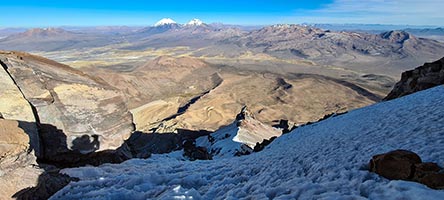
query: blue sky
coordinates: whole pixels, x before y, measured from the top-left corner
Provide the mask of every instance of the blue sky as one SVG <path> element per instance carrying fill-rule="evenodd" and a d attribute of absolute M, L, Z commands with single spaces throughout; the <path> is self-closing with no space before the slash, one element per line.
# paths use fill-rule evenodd
<path fill-rule="evenodd" d="M 22 0 L 18 1 L 5 1 L 1 3 L 0 27 L 36 27 L 69 25 L 73 26 L 84 25 L 88 26 L 101 25 L 140 25 L 144 26 L 153 24 L 162 18 L 167 17 L 172 18 L 180 23 L 184 23 L 193 18 L 198 18 L 208 23 L 217 22 L 246 25 L 261 25 L 281 23 L 350 23 L 432 25 L 444 26 L 444 14 L 440 11 L 444 6 L 444 0 L 309 0 L 250 0 L 246 1 L 220 0 L 205 1 L 201 0 L 190 1 L 182 0 L 147 1 L 113 0 L 104 1 L 84 0 Z"/>

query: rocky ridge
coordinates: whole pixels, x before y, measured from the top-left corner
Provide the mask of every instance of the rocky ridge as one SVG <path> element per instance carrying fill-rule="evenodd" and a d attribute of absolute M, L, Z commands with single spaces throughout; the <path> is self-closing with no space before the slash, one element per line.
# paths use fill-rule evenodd
<path fill-rule="evenodd" d="M 444 52 L 444 44 L 431 39 L 418 38 L 408 32 L 402 31 L 390 31 L 379 34 L 375 34 L 355 32 L 335 31 L 325 30 L 308 26 L 283 24 L 279 25 L 268 26 L 261 29 L 242 34 L 241 36 L 228 38 L 222 40 L 217 43 L 220 45 L 231 45 L 233 49 L 247 49 L 257 54 L 264 53 L 280 59 L 294 59 L 298 60 L 309 61 L 316 65 L 335 66 L 356 72 L 373 73 L 383 73 L 392 76 L 398 75 L 403 67 L 399 66 L 411 66 L 420 65 L 430 60 L 435 60 L 442 56 L 438 52 Z M 235 58 L 243 54 L 241 50 L 237 56 L 235 50 L 224 52 L 224 56 Z"/>
<path fill-rule="evenodd" d="M 393 99 L 410 94 L 423 90 L 434 87 L 435 86 L 444 84 L 444 58 L 441 59 L 431 63 L 427 63 L 422 66 L 418 67 L 412 70 L 407 71 L 401 74 L 401 80 L 395 85 L 393 89 L 383 100 L 389 100 Z"/>

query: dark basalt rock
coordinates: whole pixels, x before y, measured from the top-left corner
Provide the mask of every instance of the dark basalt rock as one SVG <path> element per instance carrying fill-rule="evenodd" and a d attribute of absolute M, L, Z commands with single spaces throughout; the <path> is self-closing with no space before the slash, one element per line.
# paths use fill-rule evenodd
<path fill-rule="evenodd" d="M 13 198 L 24 200 L 33 200 L 48 199 L 54 194 L 70 183 L 72 181 L 79 181 L 79 178 L 74 178 L 64 174 L 59 173 L 58 169 L 53 171 L 45 172 L 40 175 L 37 186 L 36 187 L 28 188 L 22 190 L 14 194 Z"/>
<path fill-rule="evenodd" d="M 404 150 L 395 150 L 384 154 L 374 155 L 370 162 L 370 170 L 386 178 L 398 180 L 399 179 L 404 180 L 413 178 L 414 169 L 414 165 L 422 162 L 419 156 L 412 152 Z"/>
<path fill-rule="evenodd" d="M 273 137 L 267 140 L 268 139 L 265 139 L 261 142 L 263 143 L 256 143 L 256 145 L 253 150 L 253 152 L 257 152 L 261 151 L 267 146 L 273 142 L 277 137 Z"/>
<path fill-rule="evenodd" d="M 444 189 L 444 174 L 442 173 L 434 173 L 428 175 L 423 178 L 420 179 L 419 182 L 425 185 L 426 185 L 431 188 L 436 189 Z"/>
<path fill-rule="evenodd" d="M 396 84 L 391 92 L 383 100 L 389 100 L 393 99 L 427 89 L 440 85 L 444 85 L 444 58 L 439 60 L 432 63 L 427 63 L 413 70 L 407 71 L 402 73 L 401 80 Z"/>
<path fill-rule="evenodd" d="M 191 161 L 198 160 L 212 160 L 212 156 L 208 153 L 207 149 L 203 147 L 197 147 L 195 143 L 195 140 L 188 140 L 184 142 L 183 147 L 184 152 L 184 156 L 189 158 Z"/>
<path fill-rule="evenodd" d="M 388 179 L 393 180 L 400 180 L 413 181 L 421 183 L 431 188 L 436 189 L 444 189 L 444 173 L 441 173 L 442 168 L 435 163 L 428 162 L 426 163 L 422 163 L 421 158 L 415 153 L 410 151 L 404 150 L 396 150 L 383 154 L 375 155 L 370 161 L 369 166 L 369 170 L 378 174 Z"/>

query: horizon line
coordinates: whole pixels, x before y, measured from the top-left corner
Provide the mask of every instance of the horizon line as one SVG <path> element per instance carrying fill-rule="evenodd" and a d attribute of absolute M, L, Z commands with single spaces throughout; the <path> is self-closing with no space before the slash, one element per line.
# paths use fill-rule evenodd
<path fill-rule="evenodd" d="M 312 23 L 308 22 L 298 23 L 282 23 L 260 24 L 236 24 L 232 23 L 214 22 L 207 23 L 203 23 L 210 25 L 214 24 L 218 24 L 232 26 L 254 27 L 256 26 L 261 27 L 277 25 L 345 25 L 343 26 L 350 25 L 373 26 L 398 26 L 432 28 L 444 28 L 444 26 L 438 25 L 433 25 L 431 24 L 427 25 L 405 24 L 381 23 Z M 60 24 L 62 25 L 48 25 L 26 26 L 6 26 L 0 25 L 0 29 L 15 28 L 49 28 L 72 27 L 153 27 L 155 24 L 146 25 L 148 24 L 134 24 L 130 25 L 118 24 L 113 24 L 91 25 L 66 25 Z M 177 24 L 183 25 L 187 23 L 181 23 L 177 22 Z"/>

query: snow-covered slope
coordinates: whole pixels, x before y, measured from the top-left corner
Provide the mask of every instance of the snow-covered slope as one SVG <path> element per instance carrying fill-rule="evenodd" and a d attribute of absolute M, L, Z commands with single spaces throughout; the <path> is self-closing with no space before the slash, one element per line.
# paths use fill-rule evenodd
<path fill-rule="evenodd" d="M 87 167 L 63 170 L 71 176 L 79 177 L 81 181 L 72 183 L 54 195 L 51 199 L 146 199 L 150 198 L 165 199 L 237 199 L 241 198 L 258 199 L 276 198 L 281 199 L 444 199 L 444 191 L 430 189 L 420 183 L 400 181 L 390 181 L 367 171 L 365 166 L 373 155 L 396 149 L 406 149 L 418 153 L 424 162 L 444 163 L 444 86 L 439 86 L 434 88 L 394 100 L 355 110 L 346 114 L 327 119 L 321 122 L 299 128 L 288 134 L 282 136 L 261 152 L 246 156 L 208 161 L 186 162 L 160 155 L 156 155 L 147 160 L 135 159 L 117 165 L 107 164 L 100 167 Z"/>

